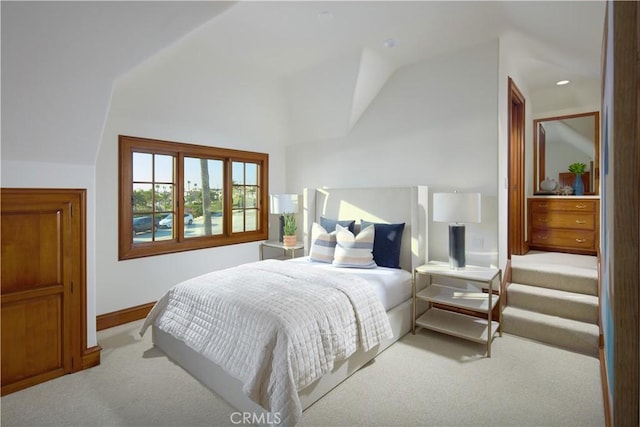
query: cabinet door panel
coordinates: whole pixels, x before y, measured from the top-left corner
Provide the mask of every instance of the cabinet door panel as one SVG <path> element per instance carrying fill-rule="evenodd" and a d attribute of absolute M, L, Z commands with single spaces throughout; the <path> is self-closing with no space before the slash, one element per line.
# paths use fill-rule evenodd
<path fill-rule="evenodd" d="M 29 378 L 36 377 L 44 373 L 47 378 L 52 371 L 64 372 L 63 353 L 62 354 L 63 339 L 61 326 L 62 322 L 62 299 L 60 294 L 54 294 L 43 297 L 29 298 L 2 305 L 2 384 L 10 384 Z"/>

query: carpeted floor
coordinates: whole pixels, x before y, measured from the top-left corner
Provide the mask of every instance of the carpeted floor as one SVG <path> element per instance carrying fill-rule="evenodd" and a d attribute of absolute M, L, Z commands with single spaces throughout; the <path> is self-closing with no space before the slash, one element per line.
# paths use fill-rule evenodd
<path fill-rule="evenodd" d="M 604 420 L 599 361 L 595 358 L 574 353 L 508 335 L 495 338 L 491 358 L 484 358 L 485 346 L 424 330 L 415 335 L 409 334 L 304 412 L 301 425 L 308 426 L 604 426 Z M 141 321 L 98 332 L 98 340 L 103 349 L 100 366 L 50 381 L 0 398 L 2 427 L 17 426 L 234 426 L 231 417 L 233 409 L 154 348 L 148 332 L 142 339 L 138 334 Z"/>

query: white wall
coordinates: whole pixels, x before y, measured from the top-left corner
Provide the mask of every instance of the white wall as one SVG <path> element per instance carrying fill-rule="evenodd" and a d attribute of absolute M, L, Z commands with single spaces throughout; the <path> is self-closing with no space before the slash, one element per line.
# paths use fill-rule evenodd
<path fill-rule="evenodd" d="M 529 164 L 533 157 L 533 133 L 532 113 L 529 103 L 530 92 L 521 70 L 521 58 L 522 40 L 519 36 L 506 35 L 500 39 L 499 57 L 500 61 L 498 80 L 499 117 L 498 121 L 499 131 L 499 211 L 498 218 L 499 228 L 498 232 L 499 238 L 499 265 L 504 269 L 507 260 L 508 234 L 508 187 L 509 153 L 508 117 L 509 117 L 508 87 L 509 77 L 525 99 L 525 186 L 524 195 L 533 195 L 533 176 Z"/>
<path fill-rule="evenodd" d="M 95 232 L 96 228 L 95 215 L 95 186 L 94 167 L 86 165 L 76 165 L 52 163 L 12 161 L 2 160 L 1 187 L 12 188 L 59 188 L 86 189 L 87 216 L 86 231 L 86 246 L 87 250 L 86 257 L 87 281 L 86 285 L 87 299 L 87 346 L 91 347 L 97 345 L 96 330 L 96 277 Z"/>
<path fill-rule="evenodd" d="M 96 180 L 97 262 L 97 314 L 107 313 L 157 300 L 170 287 L 180 281 L 209 271 L 258 260 L 259 252 L 258 242 L 123 261 L 118 261 L 117 247 L 118 193 L 118 138 L 120 134 L 269 153 L 270 192 L 285 192 L 284 140 L 286 136 L 286 123 L 281 80 L 262 71 L 234 63 L 227 58 L 223 60 L 202 55 L 200 50 L 187 39 L 156 56 L 116 82 L 97 160 Z"/>
<path fill-rule="evenodd" d="M 466 262 L 487 265 L 497 263 L 498 115 L 498 45 L 497 40 L 396 70 L 351 131 L 346 136 L 303 143 L 294 140 L 287 150 L 287 189 L 298 193 L 305 187 L 428 185 L 431 193 L 441 191 L 481 192 L 483 196 L 483 213 L 482 224 L 467 224 L 467 248 L 471 251 Z M 444 261 L 448 259 L 447 223 L 430 223 L 430 239 L 429 252 L 432 258 Z M 295 100 L 297 87 L 288 86 L 289 96 Z"/>

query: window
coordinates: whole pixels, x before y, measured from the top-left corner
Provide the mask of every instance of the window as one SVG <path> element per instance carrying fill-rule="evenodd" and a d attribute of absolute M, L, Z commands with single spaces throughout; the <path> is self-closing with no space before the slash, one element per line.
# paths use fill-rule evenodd
<path fill-rule="evenodd" d="M 268 154 L 194 145 L 126 136 L 119 136 L 119 159 L 120 176 L 119 195 L 119 260 L 254 241 L 265 240 L 268 234 Z"/>

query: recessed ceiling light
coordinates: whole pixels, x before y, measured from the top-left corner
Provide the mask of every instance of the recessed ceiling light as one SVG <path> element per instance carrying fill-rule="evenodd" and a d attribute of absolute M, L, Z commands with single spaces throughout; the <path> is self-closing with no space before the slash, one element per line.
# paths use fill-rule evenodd
<path fill-rule="evenodd" d="M 396 47 L 398 43 L 397 39 L 393 38 L 389 38 L 385 40 L 384 39 L 383 46 L 387 48 L 392 48 Z"/>
<path fill-rule="evenodd" d="M 557 82 L 556 85 L 560 86 L 568 84 L 571 81 L 567 80 L 561 80 Z"/>
<path fill-rule="evenodd" d="M 319 22 L 329 22 L 333 20 L 334 19 L 334 15 L 330 12 L 328 11 L 323 11 L 318 13 L 317 18 Z"/>

